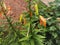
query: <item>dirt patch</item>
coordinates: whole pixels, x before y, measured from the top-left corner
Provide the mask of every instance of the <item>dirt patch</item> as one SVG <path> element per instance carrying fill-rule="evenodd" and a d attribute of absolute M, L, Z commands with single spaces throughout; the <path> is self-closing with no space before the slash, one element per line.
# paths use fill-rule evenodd
<path fill-rule="evenodd" d="M 11 8 L 12 9 L 10 14 L 13 19 L 17 20 L 19 16 L 22 12 L 27 10 L 26 7 L 27 4 L 26 1 L 22 0 L 5 0 L 5 2 L 8 8 L 9 5 Z"/>

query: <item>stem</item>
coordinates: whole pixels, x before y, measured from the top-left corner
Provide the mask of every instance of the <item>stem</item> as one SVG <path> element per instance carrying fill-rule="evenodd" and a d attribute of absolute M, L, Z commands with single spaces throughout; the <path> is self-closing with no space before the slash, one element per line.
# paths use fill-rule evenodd
<path fill-rule="evenodd" d="M 21 35 L 16 31 L 14 27 L 10 21 L 10 20 L 6 15 L 6 13 L 4 13 L 4 15 L 6 18 L 9 25 L 9 28 L 10 26 L 12 30 L 19 36 Z"/>
<path fill-rule="evenodd" d="M 29 0 L 29 12 L 33 11 L 31 9 L 31 0 Z M 32 33 L 32 26 L 31 22 L 30 23 L 30 31 L 28 32 Z M 30 21 L 31 21 L 32 17 L 31 18 L 31 14 L 29 14 L 30 16 Z"/>

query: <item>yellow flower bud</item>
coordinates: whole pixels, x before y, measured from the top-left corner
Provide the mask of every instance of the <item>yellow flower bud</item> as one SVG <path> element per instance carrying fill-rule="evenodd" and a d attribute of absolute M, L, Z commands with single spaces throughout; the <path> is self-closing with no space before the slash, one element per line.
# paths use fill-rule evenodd
<path fill-rule="evenodd" d="M 46 26 L 46 19 L 42 16 L 41 15 L 39 16 L 40 20 L 40 25 L 44 26 L 45 28 Z"/>
<path fill-rule="evenodd" d="M 20 14 L 20 22 L 22 22 L 23 16 L 23 14 Z"/>
<path fill-rule="evenodd" d="M 34 7 L 36 16 L 37 15 L 39 14 L 38 11 L 38 4 L 35 4 Z"/>
<path fill-rule="evenodd" d="M 7 9 L 6 5 L 3 1 L 2 5 L 5 10 Z"/>

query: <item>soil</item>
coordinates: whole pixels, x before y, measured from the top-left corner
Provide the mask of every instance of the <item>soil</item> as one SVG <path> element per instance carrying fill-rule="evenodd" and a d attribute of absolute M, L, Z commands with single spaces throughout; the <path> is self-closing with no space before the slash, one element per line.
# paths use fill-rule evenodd
<path fill-rule="evenodd" d="M 5 2 L 7 6 L 7 7 L 11 7 L 11 11 L 9 15 L 10 16 L 15 20 L 18 20 L 19 16 L 22 12 L 28 10 L 26 9 L 27 5 L 26 1 L 22 0 L 5 0 Z"/>

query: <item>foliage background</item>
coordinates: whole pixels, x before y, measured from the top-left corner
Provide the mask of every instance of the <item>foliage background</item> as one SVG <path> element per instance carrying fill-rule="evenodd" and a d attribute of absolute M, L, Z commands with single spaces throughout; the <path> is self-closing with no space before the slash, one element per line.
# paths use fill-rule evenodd
<path fill-rule="evenodd" d="M 24 12 L 25 15 L 23 17 L 22 22 L 20 22 L 12 23 L 12 22 L 11 18 L 6 15 L 7 10 L 5 9 L 1 11 L 3 11 L 3 15 L 4 15 L 8 23 L 8 25 L 6 24 L 7 25 L 2 25 L 0 28 L 0 44 L 3 45 L 38 45 L 36 44 L 41 45 L 60 45 L 59 43 L 60 41 L 60 27 L 58 23 L 60 22 L 56 19 L 59 17 L 60 17 L 60 12 L 59 14 L 60 10 L 59 11 L 60 7 L 59 9 L 60 5 L 58 5 L 59 3 L 60 2 L 56 0 L 56 1 L 52 3 L 51 1 L 50 6 L 51 7 L 47 7 L 47 5 L 46 5 L 39 0 L 40 1 L 36 4 L 38 4 L 39 14 L 40 15 L 35 14 L 34 10 L 31 10 L 31 9 L 30 5 L 34 3 L 32 0 L 32 3 L 28 2 L 29 6 L 28 4 L 29 10 L 31 12 L 32 12 L 32 13 L 33 14 L 31 18 L 31 13 L 26 13 L 28 12 Z M 39 16 L 43 16 L 44 18 L 48 19 L 47 22 L 47 23 L 46 27 L 40 25 L 39 19 L 40 21 Z M 27 22 L 24 26 L 24 21 L 25 17 L 27 20 Z M 4 6 L 4 3 L 2 3 L 2 8 L 6 8 Z"/>

